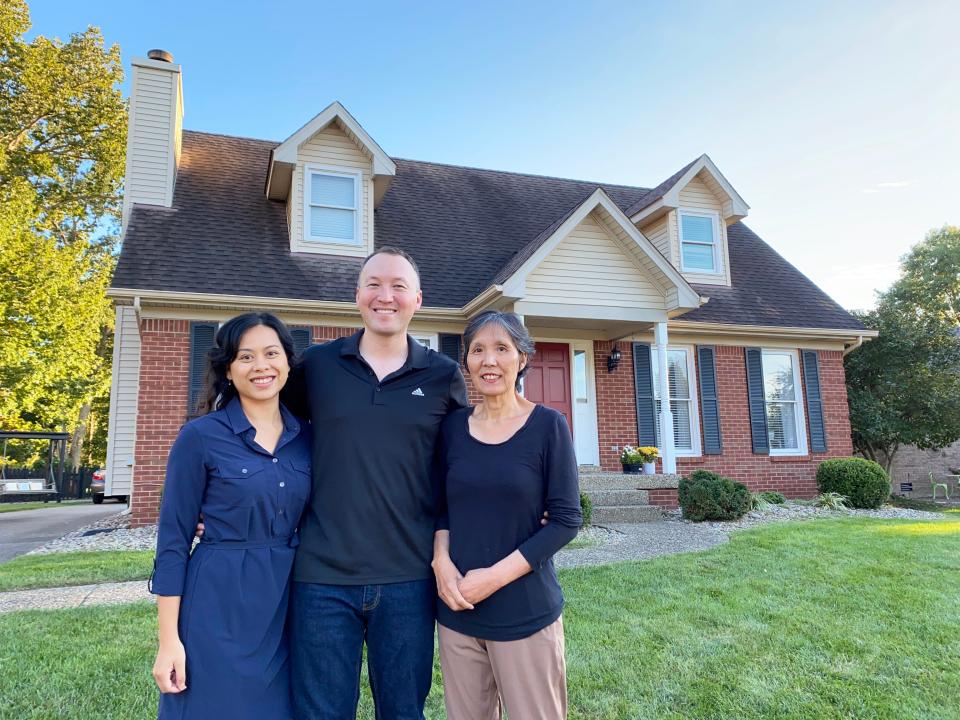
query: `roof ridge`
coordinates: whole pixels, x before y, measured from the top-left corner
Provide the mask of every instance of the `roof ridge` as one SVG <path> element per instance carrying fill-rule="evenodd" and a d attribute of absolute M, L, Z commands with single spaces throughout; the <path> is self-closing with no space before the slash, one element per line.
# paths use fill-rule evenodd
<path fill-rule="evenodd" d="M 203 135 L 219 137 L 264 143 L 270 143 L 276 145 L 281 144 L 281 141 L 271 140 L 260 138 L 255 138 L 247 136 L 233 135 L 224 133 L 187 129 L 183 129 L 183 133 L 188 133 L 196 135 Z"/>
<path fill-rule="evenodd" d="M 431 165 L 504 175 L 570 182 L 586 185 L 614 188 L 645 192 L 649 192 L 651 188 L 642 186 L 608 182 L 526 172 L 504 170 L 466 165 L 408 158 L 390 155 L 390 159 L 425 165 Z M 184 128 L 182 132 L 197 135 L 203 135 L 264 143 L 269 143 L 279 146 L 283 141 L 260 138 Z"/>
<path fill-rule="evenodd" d="M 495 169 L 448 163 L 420 160 L 391 156 L 392 160 L 428 165 L 435 165 L 446 167 L 505 175 L 564 181 L 600 187 L 608 187 L 647 192 L 650 188 L 639 186 L 573 178 Z"/>

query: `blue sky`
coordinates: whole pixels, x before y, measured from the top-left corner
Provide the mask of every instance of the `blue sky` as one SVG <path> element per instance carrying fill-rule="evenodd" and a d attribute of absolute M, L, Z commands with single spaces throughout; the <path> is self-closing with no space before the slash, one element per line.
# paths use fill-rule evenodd
<path fill-rule="evenodd" d="M 736 2 L 285 2 L 32 1 L 33 34 L 64 37 L 91 24 L 101 28 L 108 43 L 119 43 L 125 63 L 157 46 L 172 52 L 183 68 L 186 128 L 281 141 L 333 100 L 340 100 L 389 154 L 399 157 L 652 187 L 705 151 L 752 207 L 746 223 L 846 308 L 863 308 L 896 277 L 898 259 L 931 228 L 960 223 L 960 44 L 960 3 L 944 1 L 768 3 Z"/>

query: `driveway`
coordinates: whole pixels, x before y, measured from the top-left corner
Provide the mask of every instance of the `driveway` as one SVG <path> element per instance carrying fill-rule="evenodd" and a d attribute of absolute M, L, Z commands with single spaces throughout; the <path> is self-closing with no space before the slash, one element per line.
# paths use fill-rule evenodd
<path fill-rule="evenodd" d="M 27 552 L 66 533 L 126 509 L 127 505 L 111 502 L 100 505 L 87 504 L 69 505 L 4 513 L 0 514 L 0 563 Z"/>

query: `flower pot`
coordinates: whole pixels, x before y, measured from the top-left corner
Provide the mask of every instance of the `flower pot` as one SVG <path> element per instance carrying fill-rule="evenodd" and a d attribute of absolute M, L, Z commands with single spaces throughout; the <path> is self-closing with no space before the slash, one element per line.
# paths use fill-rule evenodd
<path fill-rule="evenodd" d="M 656 466 L 655 462 L 645 462 L 642 466 L 643 470 L 643 474 L 647 475 L 651 475 L 655 474 Z"/>
<path fill-rule="evenodd" d="M 641 474 L 643 466 L 638 463 L 636 464 L 622 464 L 623 474 Z"/>

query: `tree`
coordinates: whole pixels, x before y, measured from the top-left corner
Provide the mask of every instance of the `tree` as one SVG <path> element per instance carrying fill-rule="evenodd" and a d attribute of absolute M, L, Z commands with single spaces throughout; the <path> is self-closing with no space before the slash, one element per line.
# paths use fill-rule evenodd
<path fill-rule="evenodd" d="M 73 456 L 81 456 L 77 446 L 88 433 L 78 420 L 89 415 L 91 404 L 109 392 L 110 357 L 107 352 L 112 316 L 105 293 L 113 267 L 125 151 L 126 107 L 118 86 L 123 79 L 119 47 L 105 48 L 100 31 L 92 27 L 64 42 L 39 36 L 28 42 L 22 37 L 30 27 L 29 11 L 24 0 L 0 0 L 0 427 L 8 429 L 64 429 L 77 432 Z"/>
<path fill-rule="evenodd" d="M 914 445 L 922 449 L 939 449 L 960 439 L 960 337 L 957 332 L 960 291 L 960 230 L 947 227 L 931 233 L 902 260 L 902 275 L 887 292 L 881 295 L 876 310 L 859 315 L 866 326 L 879 331 L 879 336 L 847 356 L 845 363 L 854 447 L 862 454 L 884 465 L 888 472 L 901 445 Z"/>
<path fill-rule="evenodd" d="M 930 231 L 924 240 L 912 249 L 903 261 L 902 268 L 903 274 L 887 294 L 888 299 L 906 312 L 913 312 L 920 315 L 933 314 L 955 327 L 960 327 L 960 227 L 946 225 L 940 229 Z"/>

